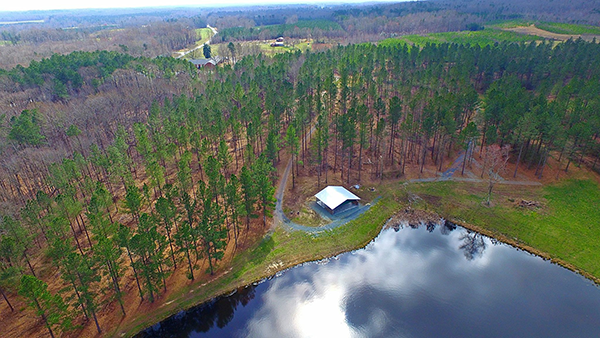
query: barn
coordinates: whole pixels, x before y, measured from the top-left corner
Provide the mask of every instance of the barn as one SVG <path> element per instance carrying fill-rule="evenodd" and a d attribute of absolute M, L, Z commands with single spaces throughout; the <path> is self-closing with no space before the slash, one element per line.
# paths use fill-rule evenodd
<path fill-rule="evenodd" d="M 358 206 L 358 202 L 360 198 L 341 186 L 328 186 L 315 195 L 317 200 L 317 204 L 326 210 L 331 214 L 339 213 Z"/>

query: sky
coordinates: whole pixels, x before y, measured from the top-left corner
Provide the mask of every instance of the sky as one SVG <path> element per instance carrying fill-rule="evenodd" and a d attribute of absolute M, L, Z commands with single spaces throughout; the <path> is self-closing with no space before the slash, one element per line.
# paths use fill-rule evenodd
<path fill-rule="evenodd" d="M 339 3 L 354 3 L 365 2 L 369 0 L 258 0 L 220 0 L 216 1 L 202 0 L 111 0 L 93 1 L 71 0 L 26 0 L 22 1 L 8 0 L 2 0 L 0 4 L 0 11 L 17 11 L 40 10 L 67 9 L 98 8 L 128 8 L 178 6 L 215 7 L 237 5 L 285 4 L 328 3 L 326 4 Z M 376 2 L 397 2 L 403 0 L 390 1 L 380 0 Z"/>

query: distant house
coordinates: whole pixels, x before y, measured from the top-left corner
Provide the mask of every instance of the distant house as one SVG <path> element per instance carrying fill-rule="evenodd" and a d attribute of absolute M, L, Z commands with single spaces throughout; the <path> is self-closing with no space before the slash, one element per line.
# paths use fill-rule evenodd
<path fill-rule="evenodd" d="M 315 195 L 317 200 L 317 204 L 332 214 L 335 214 L 358 206 L 358 202 L 360 198 L 341 186 L 328 186 Z"/>
<path fill-rule="evenodd" d="M 282 37 L 278 37 L 275 42 L 273 42 L 269 45 L 272 47 L 283 47 L 284 45 L 284 38 Z"/>
<path fill-rule="evenodd" d="M 223 58 L 219 56 L 215 56 L 215 57 L 208 59 L 195 59 L 189 60 L 195 67 L 199 69 L 204 68 L 214 68 L 215 66 L 223 61 Z"/>

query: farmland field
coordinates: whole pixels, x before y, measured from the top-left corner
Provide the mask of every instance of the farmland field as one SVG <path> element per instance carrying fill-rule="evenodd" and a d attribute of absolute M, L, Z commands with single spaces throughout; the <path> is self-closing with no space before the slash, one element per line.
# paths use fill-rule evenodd
<path fill-rule="evenodd" d="M 506 31 L 495 29 L 485 29 L 480 31 L 469 31 L 438 33 L 434 33 L 423 35 L 408 35 L 384 40 L 379 43 L 384 45 L 388 44 L 392 45 L 405 43 L 411 45 L 423 46 L 428 43 L 435 44 L 447 43 L 468 44 L 472 45 L 477 44 L 481 46 L 492 45 L 497 42 L 502 42 L 506 41 L 513 42 L 528 42 L 542 40 L 540 37 L 521 34 L 514 32 Z"/>
<path fill-rule="evenodd" d="M 534 25 L 538 28 L 552 33 L 563 34 L 586 35 L 588 34 L 595 35 L 600 35 L 600 27 L 593 26 L 587 25 L 580 25 L 560 23 L 551 23 L 548 22 L 544 23 L 539 23 Z"/>

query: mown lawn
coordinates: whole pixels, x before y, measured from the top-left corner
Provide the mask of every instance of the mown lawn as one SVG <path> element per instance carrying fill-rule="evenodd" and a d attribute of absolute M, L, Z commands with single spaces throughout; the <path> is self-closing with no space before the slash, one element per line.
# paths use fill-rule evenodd
<path fill-rule="evenodd" d="M 288 231 L 278 227 L 269 239 L 265 239 L 260 246 L 256 248 L 254 253 L 239 256 L 233 264 L 242 267 L 233 274 L 244 280 L 251 281 L 263 276 L 267 270 L 277 271 L 270 266 L 292 266 L 301 262 L 317 260 L 365 246 L 380 232 L 383 225 L 399 208 L 400 204 L 390 197 L 379 201 L 357 219 L 352 221 L 347 224 L 335 229 L 314 235 L 299 231 Z"/>

